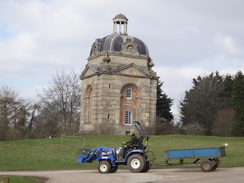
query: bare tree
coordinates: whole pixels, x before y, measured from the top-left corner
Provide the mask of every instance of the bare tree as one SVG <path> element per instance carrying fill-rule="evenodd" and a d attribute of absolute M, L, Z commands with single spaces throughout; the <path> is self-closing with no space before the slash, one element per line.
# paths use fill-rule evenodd
<path fill-rule="evenodd" d="M 8 135 L 11 123 L 14 123 L 14 119 L 16 118 L 16 109 L 19 102 L 16 101 L 18 95 L 10 88 L 7 86 L 2 86 L 0 90 L 0 139 L 2 140 L 6 140 L 8 139 Z"/>
<path fill-rule="evenodd" d="M 31 108 L 31 102 L 22 98 L 19 97 L 18 93 L 11 89 L 10 87 L 6 86 L 2 86 L 0 89 L 0 139 L 2 140 L 21 139 L 26 138 L 27 133 L 27 127 L 29 123 L 29 116 Z"/>
<path fill-rule="evenodd" d="M 38 117 L 39 125 L 42 124 L 47 129 L 43 131 L 49 133 L 44 135 L 59 135 L 60 133 L 69 134 L 73 134 L 79 131 L 79 126 L 80 102 L 80 96 L 81 92 L 80 87 L 80 82 L 79 75 L 72 71 L 71 73 L 67 73 L 63 70 L 59 73 L 57 72 L 53 77 L 48 87 L 43 89 L 42 93 L 37 96 L 41 99 L 39 103 L 41 107 L 40 113 Z"/>

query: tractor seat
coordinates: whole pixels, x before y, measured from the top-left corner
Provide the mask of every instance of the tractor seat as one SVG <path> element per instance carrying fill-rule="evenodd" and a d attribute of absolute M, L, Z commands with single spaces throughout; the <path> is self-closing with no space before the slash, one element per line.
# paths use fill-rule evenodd
<path fill-rule="evenodd" d="M 143 139 L 142 138 L 138 138 L 136 144 L 133 144 L 133 147 L 137 149 L 143 149 L 143 143 L 142 145 Z"/>

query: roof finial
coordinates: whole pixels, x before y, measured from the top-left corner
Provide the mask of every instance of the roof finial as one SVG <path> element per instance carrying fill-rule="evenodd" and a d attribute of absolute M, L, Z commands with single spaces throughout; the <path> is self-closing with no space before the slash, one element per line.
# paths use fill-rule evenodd
<path fill-rule="evenodd" d="M 113 32 L 115 34 L 127 34 L 127 24 L 128 20 L 126 16 L 122 14 L 120 14 L 116 15 L 113 19 L 113 23 L 114 25 Z M 123 31 L 122 29 L 123 26 Z"/>

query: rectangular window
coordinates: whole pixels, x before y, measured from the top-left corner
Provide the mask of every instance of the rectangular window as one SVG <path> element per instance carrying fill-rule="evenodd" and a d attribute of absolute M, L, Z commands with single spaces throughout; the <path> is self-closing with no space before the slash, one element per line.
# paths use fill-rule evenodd
<path fill-rule="evenodd" d="M 130 135 L 130 131 L 125 131 L 125 135 L 131 136 Z"/>
<path fill-rule="evenodd" d="M 131 111 L 125 111 L 125 124 L 127 125 L 131 125 L 132 123 L 132 116 L 133 112 Z"/>
<path fill-rule="evenodd" d="M 126 93 L 126 98 L 128 99 L 132 99 L 132 89 L 131 88 L 127 88 Z"/>

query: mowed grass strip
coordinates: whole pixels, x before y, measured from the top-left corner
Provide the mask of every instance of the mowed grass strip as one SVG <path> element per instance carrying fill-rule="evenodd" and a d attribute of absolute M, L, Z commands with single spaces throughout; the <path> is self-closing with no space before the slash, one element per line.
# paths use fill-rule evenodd
<path fill-rule="evenodd" d="M 110 147 L 121 147 L 121 142 L 129 140 L 130 136 L 100 135 L 96 136 L 85 136 L 85 139 L 77 137 L 72 140 L 72 138 L 68 139 L 64 139 L 62 144 L 60 138 L 59 138 L 24 140 L 12 141 L 0 141 L 0 170 L 38 170 L 71 169 L 90 169 L 97 168 L 97 162 L 81 164 L 75 161 L 75 157 L 79 148 L 86 148 L 90 149 L 101 146 Z M 151 136 L 150 141 L 150 151 L 152 151 L 154 155 L 156 164 L 163 164 L 165 161 L 165 150 L 196 148 L 219 147 L 228 142 L 228 147 L 226 147 L 226 157 L 220 158 L 221 162 L 220 167 L 233 167 L 244 166 L 244 137 L 219 137 L 195 136 L 165 135 L 167 136 Z"/>
<path fill-rule="evenodd" d="M 4 177 L 8 177 L 8 181 L 11 183 L 45 183 L 47 179 L 46 178 L 36 177 L 19 176 L 18 176 L 0 176 L 0 183 L 2 179 L 3 182 Z"/>

